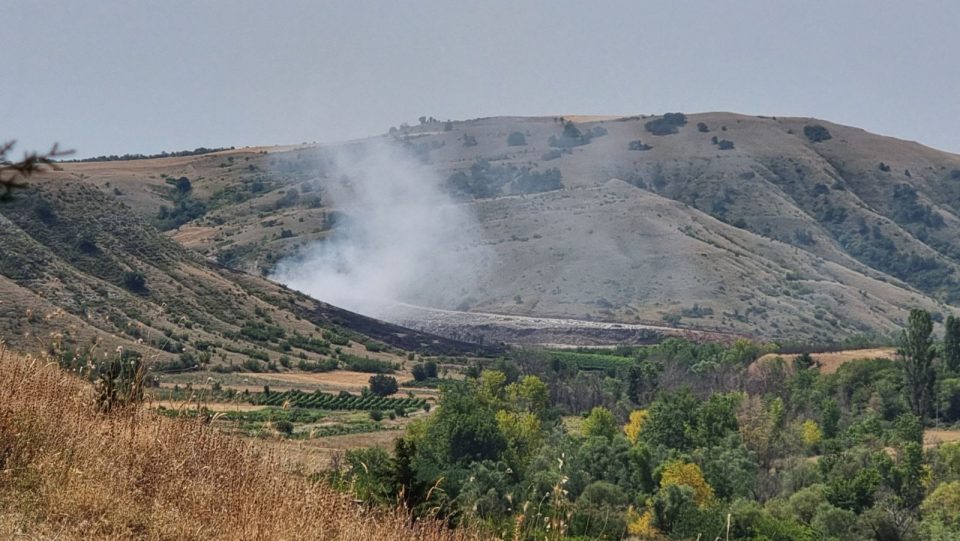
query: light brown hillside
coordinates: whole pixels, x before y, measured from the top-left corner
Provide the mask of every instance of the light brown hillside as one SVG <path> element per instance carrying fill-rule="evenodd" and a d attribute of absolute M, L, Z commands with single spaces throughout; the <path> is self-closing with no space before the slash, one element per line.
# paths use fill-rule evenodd
<path fill-rule="evenodd" d="M 211 259 L 254 274 L 270 271 L 279 260 L 337 232 L 336 207 L 324 187 L 340 180 L 330 158 L 342 150 L 385 140 L 418 148 L 427 168 L 443 179 L 482 163 L 513 171 L 558 169 L 564 189 L 542 194 L 508 195 L 463 202 L 480 219 L 477 233 L 499 258 L 482 285 L 432 308 L 492 311 L 528 316 L 551 316 L 626 323 L 676 321 L 687 327 L 703 327 L 770 338 L 835 339 L 862 333 L 886 334 L 903 325 L 909 307 L 921 307 L 948 315 L 960 299 L 960 156 L 817 119 L 758 117 L 726 113 L 687 114 L 687 123 L 669 135 L 654 135 L 645 127 L 658 116 L 500 117 L 421 125 L 362 141 L 271 150 L 243 149 L 189 158 L 67 165 L 61 175 L 93 184 L 153 220 L 161 206 L 174 204 L 170 180 L 187 175 L 193 184 L 193 198 L 210 204 L 205 215 L 166 232 L 175 240 Z M 580 132 L 598 132 L 588 143 L 560 151 L 548 142 L 564 132 L 564 120 L 574 120 Z M 815 141 L 805 134 L 808 126 L 827 130 L 831 138 Z M 524 134 L 526 146 L 509 146 L 506 140 L 513 131 Z M 287 205 L 282 200 L 292 188 L 299 191 L 299 202 Z M 630 150 L 636 140 L 650 147 L 647 151 Z"/>

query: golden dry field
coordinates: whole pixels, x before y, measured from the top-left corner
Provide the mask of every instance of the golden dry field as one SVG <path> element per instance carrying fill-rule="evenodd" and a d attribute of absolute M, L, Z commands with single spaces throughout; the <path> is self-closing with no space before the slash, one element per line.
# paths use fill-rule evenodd
<path fill-rule="evenodd" d="M 53 362 L 0 350 L 0 500 L 0 539 L 212 539 L 447 540 L 480 538 L 467 529 L 452 531 L 430 521 L 411 524 L 406 511 L 378 512 L 355 503 L 349 496 L 295 474 L 298 465 L 290 462 L 293 454 L 264 443 L 225 436 L 202 421 L 164 418 L 145 408 L 134 407 L 100 413 L 92 386 L 60 370 Z"/>

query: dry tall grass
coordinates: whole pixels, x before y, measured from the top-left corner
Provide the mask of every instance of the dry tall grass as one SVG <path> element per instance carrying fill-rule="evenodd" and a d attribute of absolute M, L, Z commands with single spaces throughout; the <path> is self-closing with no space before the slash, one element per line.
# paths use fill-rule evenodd
<path fill-rule="evenodd" d="M 478 535 L 465 530 L 451 531 L 432 521 L 412 524 L 404 511 L 389 513 L 372 511 L 352 502 L 348 496 L 289 473 L 279 458 L 251 443 L 221 435 L 200 421 L 171 420 L 141 409 L 99 414 L 92 387 L 50 363 L 4 351 L 0 345 L 0 538 L 113 539 L 193 539 L 456 540 L 479 539 Z"/>

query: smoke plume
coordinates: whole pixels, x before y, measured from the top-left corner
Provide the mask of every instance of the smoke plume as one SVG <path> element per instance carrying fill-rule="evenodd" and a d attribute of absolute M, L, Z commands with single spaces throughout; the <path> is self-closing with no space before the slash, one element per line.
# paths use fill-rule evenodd
<path fill-rule="evenodd" d="M 470 296 L 478 279 L 490 265 L 492 253 L 479 247 L 474 218 L 467 207 L 456 203 L 443 191 L 437 174 L 415 160 L 400 145 L 384 142 L 365 142 L 336 151 L 332 158 L 333 167 L 323 187 L 324 206 L 334 211 L 338 219 L 332 235 L 307 247 L 298 254 L 279 263 L 272 278 L 317 299 L 375 317 L 390 319 L 403 311 L 400 303 L 454 309 Z"/>

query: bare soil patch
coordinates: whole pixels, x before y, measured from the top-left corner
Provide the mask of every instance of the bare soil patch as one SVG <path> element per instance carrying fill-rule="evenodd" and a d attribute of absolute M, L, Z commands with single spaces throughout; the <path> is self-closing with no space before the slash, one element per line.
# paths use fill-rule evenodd
<path fill-rule="evenodd" d="M 944 443 L 951 443 L 960 441 L 960 429 L 928 429 L 924 431 L 924 447 L 932 447 Z"/>

